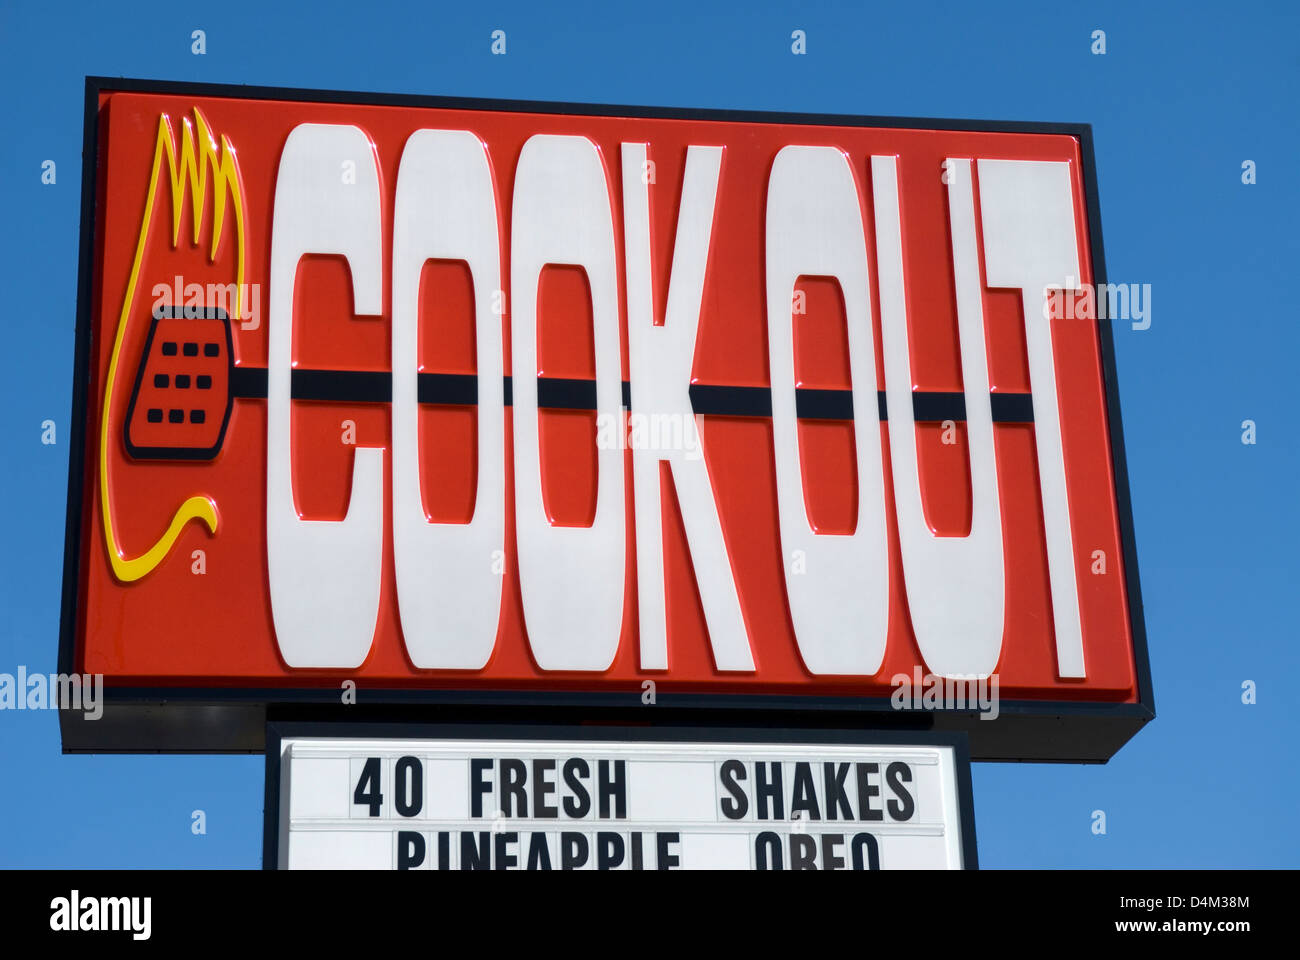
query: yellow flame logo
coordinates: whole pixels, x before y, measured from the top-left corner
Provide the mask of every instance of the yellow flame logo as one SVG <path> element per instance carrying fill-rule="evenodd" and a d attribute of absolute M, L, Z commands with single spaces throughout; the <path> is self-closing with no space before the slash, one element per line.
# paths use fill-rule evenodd
<path fill-rule="evenodd" d="M 164 163 L 167 171 L 172 203 L 172 248 L 179 243 L 182 212 L 187 194 L 192 204 L 193 242 L 197 246 L 206 209 L 208 180 L 211 175 L 214 196 L 213 221 L 209 260 L 214 262 L 225 225 L 228 196 L 232 202 L 237 258 L 236 294 L 233 320 L 242 319 L 245 259 L 245 214 L 241 179 L 234 149 L 227 138 L 221 135 L 220 148 L 201 110 L 194 108 L 194 123 L 183 117 L 179 159 L 170 120 L 166 114 L 160 116 L 152 170 L 134 260 L 121 311 L 109 365 L 101 415 L 100 488 L 104 534 L 113 571 L 120 581 L 131 582 L 146 576 L 164 560 L 188 521 L 200 519 L 213 534 L 219 525 L 216 504 L 209 496 L 195 495 L 184 501 L 174 514 L 169 527 L 147 552 L 133 558 L 126 557 L 114 534 L 108 469 L 109 417 L 124 336 L 133 305 Z"/>

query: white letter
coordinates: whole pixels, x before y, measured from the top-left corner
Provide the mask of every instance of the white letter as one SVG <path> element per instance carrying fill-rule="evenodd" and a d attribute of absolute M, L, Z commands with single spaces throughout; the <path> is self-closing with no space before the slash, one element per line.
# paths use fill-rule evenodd
<path fill-rule="evenodd" d="M 393 424 L 393 528 L 397 590 L 403 635 L 413 664 L 419 668 L 479 669 L 487 663 L 496 641 L 503 581 L 485 560 L 504 546 L 504 422 L 502 320 L 491 311 L 492 293 L 500 287 L 500 253 L 495 189 L 484 145 L 471 132 L 418 130 L 407 140 L 397 178 L 393 248 L 392 420 Z M 428 259 L 460 259 L 468 263 L 474 282 L 478 400 L 477 486 L 472 517 L 468 524 L 431 522 L 425 514 L 421 495 L 418 417 L 418 361 L 420 285 L 423 267 Z"/>
<path fill-rule="evenodd" d="M 888 546 L 874 348 L 865 240 L 858 187 L 845 154 L 834 147 L 787 146 L 777 154 L 769 179 L 766 214 L 766 287 L 775 463 L 783 557 L 801 550 L 806 557 L 808 576 L 785 575 L 793 625 L 805 666 L 813 673 L 869 675 L 879 670 L 887 642 L 889 585 Z M 835 276 L 844 297 L 852 388 L 859 514 L 853 534 L 816 534 L 806 511 L 798 444 L 791 294 L 800 275 Z"/>
<path fill-rule="evenodd" d="M 591 290 L 598 415 L 621 416 L 621 383 L 617 272 L 610 196 L 603 163 L 595 145 L 583 136 L 534 135 L 524 144 L 517 165 L 514 188 L 511 248 L 513 427 L 516 526 L 522 601 L 527 634 L 538 665 L 547 670 L 605 670 L 617 652 L 623 609 L 625 568 L 625 507 L 623 451 L 617 448 L 598 450 L 598 481 L 595 516 L 590 528 L 551 526 L 542 496 L 537 402 L 538 285 L 542 268 L 551 263 L 580 265 L 585 269 Z"/>
<path fill-rule="evenodd" d="M 290 378 L 292 361 L 294 285 L 299 261 L 305 253 L 342 254 L 350 265 L 356 314 L 377 316 L 382 312 L 381 219 L 378 174 L 372 143 L 358 127 L 344 125 L 300 124 L 290 133 L 282 153 L 276 187 L 271 252 L 271 299 L 269 317 L 267 465 L 267 553 L 272 616 L 281 653 L 289 667 L 357 667 L 364 661 L 372 642 L 378 612 L 383 536 L 383 449 L 355 449 L 351 496 L 346 518 L 338 522 L 301 520 L 294 499 L 291 458 Z M 344 187 L 336 172 L 349 159 L 357 164 L 358 183 Z"/>
<path fill-rule="evenodd" d="M 1063 162 L 979 160 L 979 176 L 987 286 L 1022 288 L 1038 465 L 1039 469 L 1059 677 L 1085 677 L 1075 560 L 1066 484 L 1051 326 L 1042 317 L 1041 299 L 1049 286 L 1059 286 L 1061 278 L 1081 276 L 1069 165 Z"/>
<path fill-rule="evenodd" d="M 971 530 L 967 537 L 939 537 L 928 526 L 922 501 L 912 402 L 912 373 L 903 263 L 896 159 L 891 156 L 872 157 L 872 170 L 890 448 L 904 577 L 913 629 L 925 663 L 934 673 L 947 677 L 986 677 L 997 665 L 1004 629 L 1004 580 L 1002 535 L 972 185 L 970 160 L 946 159 L 958 328 L 967 418 L 972 500 Z"/>
<path fill-rule="evenodd" d="M 634 415 L 672 418 L 688 433 L 681 444 L 658 451 L 648 444 L 634 445 L 633 454 L 641 665 L 644 670 L 668 668 L 659 462 L 666 459 L 676 491 L 716 665 L 721 670 L 753 671 L 754 667 L 732 571 L 704 459 L 686 457 L 688 450 L 698 449 L 698 436 L 689 391 L 723 150 L 719 147 L 688 147 L 664 324 L 654 323 L 648 187 L 639 173 L 647 164 L 645 143 L 623 143 L 622 148 L 630 371 Z"/>

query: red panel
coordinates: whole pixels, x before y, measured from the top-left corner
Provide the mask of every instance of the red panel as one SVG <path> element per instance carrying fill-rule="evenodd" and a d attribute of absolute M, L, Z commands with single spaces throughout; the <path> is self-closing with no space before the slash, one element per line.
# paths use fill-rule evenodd
<path fill-rule="evenodd" d="M 869 157 L 898 156 L 915 390 L 962 390 L 942 163 L 946 157 L 1056 160 L 1072 165 L 1082 281 L 1092 282 L 1079 145 L 1069 136 L 537 114 L 119 93 L 102 95 L 100 226 L 93 325 L 78 667 L 121 685 L 329 686 L 347 675 L 370 687 L 635 690 L 651 675 L 663 691 L 888 696 L 890 678 L 922 664 L 908 618 L 896 528 L 886 430 L 882 427 L 891 573 L 890 626 L 885 660 L 875 677 L 815 677 L 802 665 L 786 605 L 769 419 L 707 416 L 702 429 L 704 448 L 757 667 L 753 675 L 716 672 L 675 497 L 663 484 L 670 669 L 645 675 L 638 668 L 632 504 L 628 501 L 627 603 L 618 655 L 605 673 L 547 673 L 536 667 L 523 631 L 514 540 L 511 412 L 506 413 L 506 586 L 496 652 L 482 671 L 416 671 L 406 657 L 398 619 L 392 555 L 391 461 L 385 458 L 385 546 L 379 619 L 369 657 L 357 671 L 292 671 L 277 654 L 266 577 L 266 402 L 236 398 L 219 452 L 206 461 L 131 458 L 123 440 L 129 399 L 150 327 L 151 287 L 175 277 L 234 280 L 233 230 L 226 228 L 215 258 L 209 260 L 210 221 L 194 246 L 189 208 L 182 211 L 179 246 L 171 246 L 170 189 L 161 192 L 124 341 L 108 431 L 113 516 L 123 551 L 133 557 L 155 544 L 182 500 L 201 492 L 219 504 L 218 534 L 191 522 L 161 565 L 134 583 L 119 582 L 110 566 L 98 495 L 99 419 L 114 334 L 131 272 L 161 113 L 179 125 L 199 105 L 213 131 L 236 149 L 247 220 L 247 282 L 261 287 L 262 320 L 255 330 L 231 323 L 236 374 L 266 367 L 271 219 L 280 151 L 299 122 L 357 124 L 372 138 L 380 167 L 385 288 L 383 317 L 354 317 L 347 263 L 337 258 L 307 257 L 299 266 L 294 361 L 303 370 L 387 371 L 390 361 L 392 205 L 403 144 L 419 128 L 470 129 L 487 145 L 496 183 L 503 277 L 510 276 L 511 205 L 516 160 L 526 139 L 540 133 L 585 135 L 598 145 L 609 181 L 619 270 L 623 377 L 628 377 L 619 144 L 645 141 L 657 172 L 650 190 L 655 314 L 662 318 L 687 146 L 725 146 L 694 370 L 698 383 L 768 387 L 763 218 L 767 177 L 778 149 L 793 143 L 839 147 L 853 164 L 866 220 L 877 358 L 880 338 Z M 1134 702 L 1137 686 L 1096 324 L 1071 322 L 1053 327 L 1071 520 L 1075 534 L 1087 679 L 1058 680 L 1032 423 L 995 426 L 1007 574 L 1007 621 L 999 670 L 1002 698 Z M 294 402 L 292 451 L 296 501 L 304 517 L 340 518 L 347 504 L 355 448 L 390 445 L 388 404 L 318 400 Z M 467 519 L 474 504 L 474 407 L 445 404 L 421 408 L 425 511 L 441 519 Z M 590 523 L 596 478 L 594 413 L 540 412 L 547 508 L 556 523 Z M 420 365 L 425 372 L 475 373 L 472 288 L 457 264 L 425 268 Z M 581 270 L 549 268 L 541 289 L 540 374 L 580 379 L 594 376 L 589 297 Z M 800 434 L 811 515 L 819 530 L 847 532 L 856 521 L 852 432 L 842 421 L 803 421 Z M 813 312 L 796 326 L 798 376 L 808 388 L 849 388 L 842 301 L 834 282 L 804 277 Z M 964 426 L 955 444 L 942 443 L 938 424 L 917 426 L 926 515 L 938 532 L 959 535 L 970 527 L 970 492 Z M 985 288 L 986 321 L 994 392 L 1030 390 L 1018 295 Z M 1107 575 L 1090 575 L 1091 553 L 1106 552 Z M 146 364 L 146 381 L 163 369 L 156 342 Z M 206 551 L 206 574 L 192 573 L 191 553 Z M 508 313 L 505 367 L 510 371 Z"/>

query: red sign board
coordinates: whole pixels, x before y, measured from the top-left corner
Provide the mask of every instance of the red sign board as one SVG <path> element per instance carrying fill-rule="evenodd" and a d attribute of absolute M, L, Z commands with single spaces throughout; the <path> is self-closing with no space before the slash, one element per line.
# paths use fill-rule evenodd
<path fill-rule="evenodd" d="M 494 103 L 90 81 L 77 397 L 80 435 L 72 465 L 63 668 L 105 676 L 110 708 L 102 723 L 65 724 L 65 747 L 255 749 L 235 728 L 269 703 L 337 703 L 353 681 L 357 703 L 562 704 L 603 709 L 790 710 L 789 717 L 839 711 L 971 729 L 974 757 L 1105 759 L 1151 715 L 1109 334 L 1097 320 L 1053 317 L 1050 300 L 1102 283 L 1088 128 Z M 1000 716 L 920 701 L 934 679 L 993 684 Z M 168 741 L 155 725 L 192 723 L 204 703 L 244 718 Z"/>

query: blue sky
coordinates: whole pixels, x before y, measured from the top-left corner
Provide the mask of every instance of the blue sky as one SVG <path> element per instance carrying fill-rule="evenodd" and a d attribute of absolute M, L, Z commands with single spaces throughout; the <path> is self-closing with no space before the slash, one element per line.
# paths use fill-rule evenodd
<path fill-rule="evenodd" d="M 0 672 L 56 670 L 78 248 L 83 81 L 85 74 L 404 93 L 906 116 L 1092 122 L 1094 131 L 1109 279 L 1152 285 L 1152 326 L 1143 332 L 1116 325 L 1116 351 L 1158 718 L 1106 766 L 976 765 L 973 782 L 981 863 L 989 867 L 1300 866 L 1300 835 L 1294 822 L 1296 720 L 1285 687 L 1300 667 L 1295 621 L 1298 451 L 1292 385 L 1300 340 L 1295 308 L 1297 183 L 1300 15 L 1292 4 L 736 3 L 580 4 L 315 3 L 308 13 L 231 0 L 209 5 L 30 3 L 0 5 L 0 209 L 4 347 L 0 354 Z M 55 713 L 0 712 L 0 866 L 259 866 L 263 771 L 261 757 L 62 756 Z M 508 55 L 489 55 L 490 33 L 507 31 Z M 40 423 L 56 420 L 60 443 L 41 445 Z M 790 33 L 806 30 L 808 55 L 791 56 Z M 190 33 L 206 30 L 207 55 L 190 54 Z M 1089 52 L 1094 29 L 1106 30 L 1107 54 Z M 56 160 L 57 184 L 41 184 L 41 163 Z M 189 831 L 194 809 L 206 811 L 207 834 Z M 1106 811 L 1107 835 L 1093 835 L 1091 813 Z M 1245 419 L 1257 423 L 1258 443 L 1240 442 Z M 1244 160 L 1256 162 L 1258 183 L 1241 184 Z M 1240 702 L 1245 680 L 1257 683 L 1257 704 Z"/>

